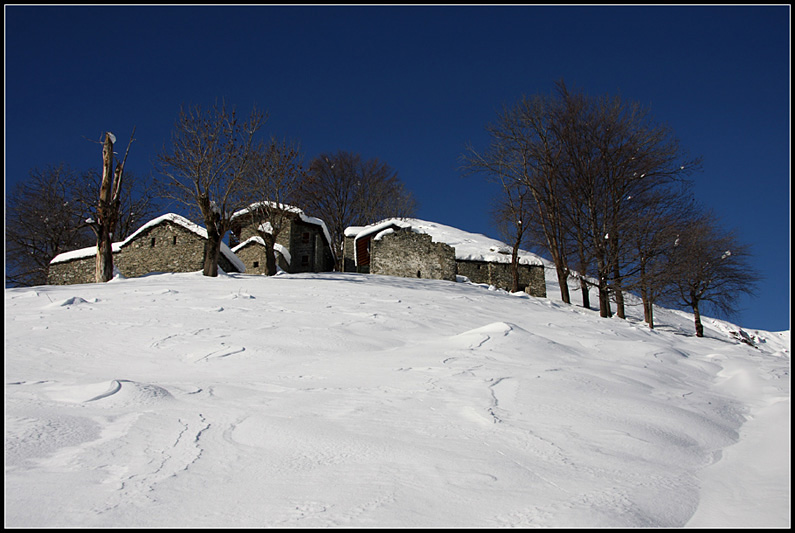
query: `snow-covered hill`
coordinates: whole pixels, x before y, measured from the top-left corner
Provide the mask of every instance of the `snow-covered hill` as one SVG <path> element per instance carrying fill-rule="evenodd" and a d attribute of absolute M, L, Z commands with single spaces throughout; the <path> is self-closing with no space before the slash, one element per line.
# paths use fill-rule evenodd
<path fill-rule="evenodd" d="M 693 337 L 692 316 L 660 309 L 652 332 L 637 319 L 601 319 L 596 312 L 560 303 L 551 279 L 546 300 L 520 296 L 471 284 L 338 273 L 266 277 L 238 274 L 208 278 L 193 273 L 156 275 L 101 284 L 5 289 L 5 526 L 42 527 L 544 527 L 789 526 L 790 332 L 751 331 L 756 347 L 738 341 L 734 324 L 708 319 L 706 339 Z"/>

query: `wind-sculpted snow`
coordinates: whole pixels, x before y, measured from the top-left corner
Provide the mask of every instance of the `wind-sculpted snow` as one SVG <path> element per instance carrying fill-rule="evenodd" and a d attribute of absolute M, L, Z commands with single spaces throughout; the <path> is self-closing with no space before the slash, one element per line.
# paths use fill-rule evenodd
<path fill-rule="evenodd" d="M 600 319 L 595 312 L 549 300 L 517 296 L 471 284 L 344 274 L 202 277 L 198 273 L 156 276 L 89 285 L 6 290 L 6 525 L 30 527 L 675 527 L 695 524 L 726 526 L 720 517 L 731 513 L 733 525 L 788 525 L 788 431 L 776 433 L 780 447 L 763 437 L 789 419 L 789 333 L 754 332 L 756 348 L 737 340 L 733 325 L 715 321 L 705 340 L 689 336 L 690 318 L 664 310 L 657 311 L 658 329 L 650 331 L 637 320 Z M 770 469 L 769 463 L 776 460 L 787 468 Z M 764 448 L 764 464 L 754 450 Z"/>

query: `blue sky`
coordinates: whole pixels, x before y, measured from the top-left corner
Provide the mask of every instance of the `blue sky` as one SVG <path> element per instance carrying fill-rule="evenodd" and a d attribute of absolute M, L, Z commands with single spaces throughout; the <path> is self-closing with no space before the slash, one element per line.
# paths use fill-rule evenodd
<path fill-rule="evenodd" d="M 100 167 L 101 157 L 96 141 L 109 129 L 125 146 L 134 125 L 137 130 L 127 167 L 139 176 L 151 173 L 153 157 L 167 142 L 181 104 L 209 105 L 222 98 L 246 115 L 254 105 L 268 112 L 267 133 L 299 141 L 308 160 L 321 153 L 343 150 L 386 161 L 421 202 L 418 217 L 495 237 L 487 209 L 495 190 L 478 178 L 463 176 L 459 163 L 468 143 L 483 149 L 487 141 L 484 129 L 504 104 L 511 105 L 523 95 L 551 92 L 557 79 L 595 96 L 609 93 L 646 105 L 657 120 L 669 124 L 689 154 L 704 157 L 703 171 L 695 176 L 697 197 L 753 248 L 755 264 L 764 278 L 757 298 L 740 300 L 741 313 L 731 318 L 743 327 L 773 330 L 790 329 L 790 6 L 757 7 L 441 6 L 430 7 L 392 6 L 101 7 L 5 6 L 5 177 L 7 189 L 34 168 L 64 162 L 78 170 Z"/>

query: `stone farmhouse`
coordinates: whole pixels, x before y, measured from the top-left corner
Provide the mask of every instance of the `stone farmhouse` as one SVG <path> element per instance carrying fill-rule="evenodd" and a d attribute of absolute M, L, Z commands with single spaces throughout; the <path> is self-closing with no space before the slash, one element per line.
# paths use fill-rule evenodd
<path fill-rule="evenodd" d="M 275 246 L 277 265 L 284 271 L 289 273 L 312 272 L 324 272 L 334 270 L 335 258 L 328 229 L 322 220 L 308 216 L 299 208 L 284 204 L 276 204 L 272 202 L 258 202 L 233 214 L 231 220 L 230 243 L 234 252 L 243 262 L 248 274 L 265 274 L 266 263 L 265 244 L 261 233 L 272 233 L 272 226 L 265 213 L 276 209 L 287 222 L 277 235 Z"/>
<path fill-rule="evenodd" d="M 454 281 L 462 277 L 470 281 L 509 290 L 512 282 L 511 267 L 511 250 L 506 244 L 483 235 L 473 234 L 444 225 L 415 219 L 389 219 L 369 226 L 348 227 L 345 232 L 343 267 L 344 271 Z M 519 257 L 519 288 L 532 296 L 547 297 L 543 262 L 539 257 L 521 250 Z"/>
<path fill-rule="evenodd" d="M 137 277 L 156 272 L 191 272 L 203 269 L 204 244 L 207 239 L 206 230 L 177 214 L 170 213 L 161 216 L 145 224 L 122 242 L 113 243 L 114 267 L 123 277 Z M 48 275 L 48 284 L 64 284 L 93 283 L 95 279 L 96 246 L 86 248 L 60 254 L 51 260 Z M 245 266 L 226 244 L 222 243 L 218 267 L 225 272 L 245 272 Z"/>

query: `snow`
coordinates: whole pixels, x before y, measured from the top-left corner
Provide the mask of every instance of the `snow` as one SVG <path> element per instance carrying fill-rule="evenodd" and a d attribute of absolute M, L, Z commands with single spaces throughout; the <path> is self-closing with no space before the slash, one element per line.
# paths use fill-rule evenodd
<path fill-rule="evenodd" d="M 5 289 L 5 526 L 14 527 L 790 527 L 790 333 L 746 330 L 755 347 L 737 340 L 738 325 L 705 318 L 705 338 L 694 338 L 691 314 L 658 308 L 653 331 L 639 321 L 640 306 L 629 307 L 630 319 L 600 319 L 598 312 L 560 302 L 552 270 L 548 269 L 548 298 L 535 298 L 467 283 L 336 273 L 260 276 L 231 273 L 208 279 L 199 273 L 159 274 L 98 284 Z"/>
<path fill-rule="evenodd" d="M 61 253 L 54 257 L 49 263 L 52 264 L 71 261 L 71 260 L 80 259 L 96 256 L 97 252 L 97 246 L 88 247 Z M 111 243 L 112 254 L 120 251 L 121 242 Z"/>

